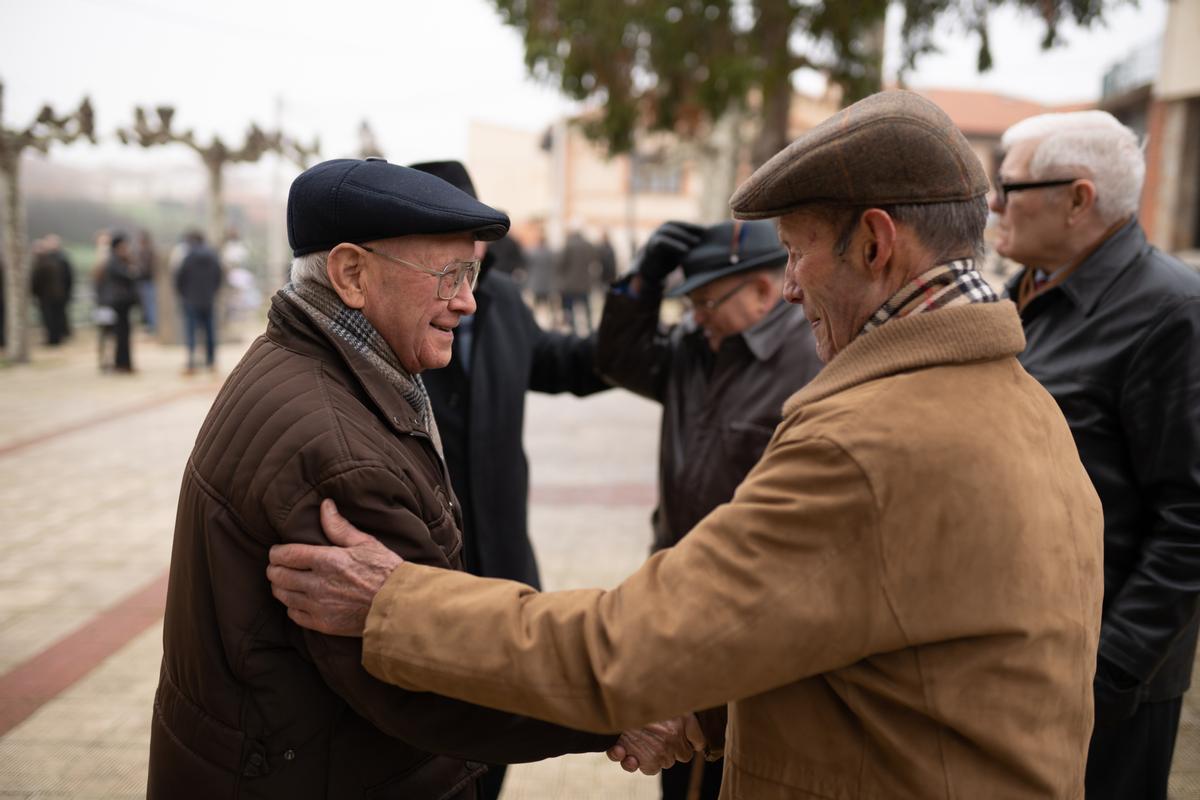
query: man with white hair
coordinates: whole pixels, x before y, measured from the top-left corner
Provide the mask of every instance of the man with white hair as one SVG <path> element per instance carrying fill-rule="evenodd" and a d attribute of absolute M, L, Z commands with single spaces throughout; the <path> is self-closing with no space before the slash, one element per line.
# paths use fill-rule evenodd
<path fill-rule="evenodd" d="M 1087 111 L 1036 116 L 1012 126 L 1002 138 L 1006 152 L 990 204 L 997 216 L 998 252 L 1026 267 L 1007 287 L 1017 302 L 1028 343 L 1019 361 L 1055 397 L 1070 425 L 1083 462 L 1103 502 L 1105 528 L 1105 596 L 1095 684 L 1096 719 L 1086 777 L 1087 798 L 1165 798 L 1182 696 L 1189 684 L 1196 645 L 1200 596 L 1200 277 L 1177 260 L 1149 245 L 1135 216 L 1146 166 L 1135 135 L 1105 111 Z"/>

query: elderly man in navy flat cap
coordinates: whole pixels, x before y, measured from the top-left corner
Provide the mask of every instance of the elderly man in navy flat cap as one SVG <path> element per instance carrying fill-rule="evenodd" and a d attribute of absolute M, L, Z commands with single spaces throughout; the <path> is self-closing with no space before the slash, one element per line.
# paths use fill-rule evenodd
<path fill-rule="evenodd" d="M 447 366 L 459 320 L 472 312 L 483 242 L 503 236 L 509 225 L 507 217 L 430 174 L 370 159 L 327 161 L 301 174 L 290 188 L 287 223 L 293 254 L 292 281 L 273 298 L 267 330 L 251 347 L 216 399 L 185 469 L 178 508 L 164 631 L 164 655 L 152 722 L 148 795 L 152 798 L 395 798 L 472 800 L 483 762 L 529 761 L 569 752 L 600 751 L 622 742 L 651 771 L 692 754 L 682 719 L 622 735 L 585 733 L 436 696 L 401 690 L 372 678 L 361 666 L 361 640 L 317 634 L 294 624 L 264 578 L 270 546 L 284 542 L 325 543 L 317 508 L 326 497 L 364 528 L 387 531 L 385 545 L 405 560 L 452 569 L 462 569 L 462 515 L 450 486 L 421 371 Z"/>

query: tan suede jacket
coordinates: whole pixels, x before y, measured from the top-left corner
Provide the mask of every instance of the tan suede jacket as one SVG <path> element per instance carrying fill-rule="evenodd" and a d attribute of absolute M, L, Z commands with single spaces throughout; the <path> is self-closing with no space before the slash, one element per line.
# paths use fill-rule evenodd
<path fill-rule="evenodd" d="M 716 509 L 674 548 L 658 554 L 615 590 L 542 594 L 506 581 L 485 581 L 417 565 L 401 564 L 374 601 L 364 643 L 364 665 L 375 675 L 408 688 L 431 690 L 584 728 L 611 731 L 732 700 L 722 797 L 755 800 L 778 798 L 1079 798 L 1092 719 L 1091 690 L 1102 597 L 1102 511 L 1056 403 L 1015 361 L 1024 341 L 1014 305 L 1005 302 L 945 309 L 892 321 L 854 341 L 785 406 L 784 418 L 762 459 L 729 503 Z"/>

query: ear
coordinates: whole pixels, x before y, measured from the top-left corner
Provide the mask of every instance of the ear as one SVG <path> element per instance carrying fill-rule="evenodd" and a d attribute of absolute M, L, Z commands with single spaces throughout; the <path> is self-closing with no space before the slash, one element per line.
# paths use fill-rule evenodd
<path fill-rule="evenodd" d="M 776 279 L 775 273 L 769 270 L 756 270 L 753 275 L 752 279 L 752 283 L 755 293 L 762 299 L 769 299 L 773 289 L 782 283 Z"/>
<path fill-rule="evenodd" d="M 873 277 L 879 277 L 890 262 L 896 245 L 896 225 L 890 216 L 883 209 L 871 208 L 864 212 L 861 219 L 865 233 L 860 243 L 863 264 Z"/>
<path fill-rule="evenodd" d="M 345 305 L 351 308 L 360 309 L 365 306 L 365 287 L 364 274 L 367 268 L 366 253 L 352 244 L 343 243 L 338 245 L 330 252 L 327 263 L 327 274 L 335 291 Z"/>
<path fill-rule="evenodd" d="M 1068 225 L 1076 224 L 1090 216 L 1090 212 L 1094 209 L 1096 201 L 1096 191 L 1094 183 L 1088 179 L 1079 179 L 1070 188 L 1068 214 L 1067 219 Z"/>

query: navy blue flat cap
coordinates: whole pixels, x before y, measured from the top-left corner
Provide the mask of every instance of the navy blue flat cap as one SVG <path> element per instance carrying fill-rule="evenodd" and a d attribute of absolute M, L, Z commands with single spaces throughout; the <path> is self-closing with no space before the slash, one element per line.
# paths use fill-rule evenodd
<path fill-rule="evenodd" d="M 287 214 L 288 238 L 294 257 L 329 249 L 342 242 L 359 243 L 408 235 L 470 232 L 477 240 L 490 241 L 503 237 L 510 225 L 507 215 L 482 203 L 439 178 L 424 172 L 389 163 L 381 159 L 338 159 L 321 163 L 305 171 L 294 180 L 289 191 Z"/>
<path fill-rule="evenodd" d="M 666 295 L 672 297 L 681 296 L 722 277 L 755 269 L 783 266 L 787 260 L 787 253 L 779 241 L 775 223 L 767 220 L 745 222 L 741 221 L 719 223 L 706 229 L 702 241 L 689 251 L 682 262 L 685 280 Z"/>

